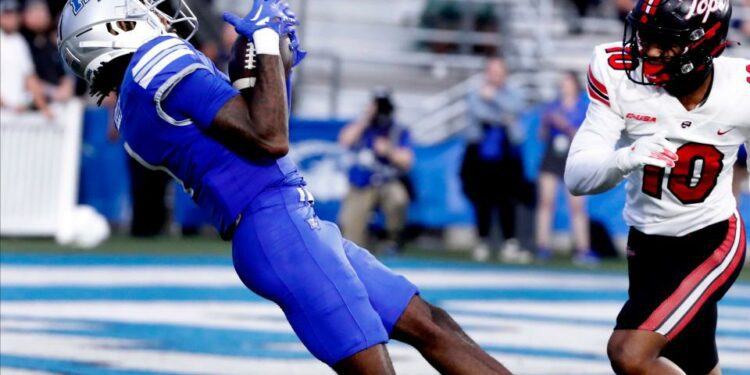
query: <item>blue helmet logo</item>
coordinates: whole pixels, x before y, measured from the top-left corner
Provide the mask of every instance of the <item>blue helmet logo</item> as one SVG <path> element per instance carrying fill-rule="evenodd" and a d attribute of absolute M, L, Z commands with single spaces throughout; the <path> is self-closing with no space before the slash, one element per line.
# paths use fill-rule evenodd
<path fill-rule="evenodd" d="M 74 16 L 75 15 L 77 15 L 83 8 L 89 0 L 70 0 L 70 4 L 72 8 Z"/>

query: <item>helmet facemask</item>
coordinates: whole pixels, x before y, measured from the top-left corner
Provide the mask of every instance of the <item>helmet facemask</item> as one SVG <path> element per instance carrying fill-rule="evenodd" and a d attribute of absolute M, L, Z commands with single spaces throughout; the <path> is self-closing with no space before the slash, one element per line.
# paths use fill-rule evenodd
<path fill-rule="evenodd" d="M 195 34 L 198 28 L 198 21 L 196 16 L 184 0 L 171 1 L 169 0 L 141 0 L 146 6 L 147 10 L 154 13 L 160 17 L 166 24 L 168 32 L 175 33 L 180 29 L 182 35 L 186 40 L 190 40 Z"/>
<path fill-rule="evenodd" d="M 688 82 L 698 87 L 710 70 L 711 64 L 711 58 L 692 48 L 693 43 L 703 37 L 701 28 L 693 32 L 655 27 L 638 23 L 632 17 L 628 17 L 623 40 L 624 49 L 628 51 L 633 62 L 626 70 L 628 78 L 637 84 L 658 86 L 670 90 L 688 84 Z M 648 53 L 653 50 L 661 52 L 656 56 Z"/>
<path fill-rule="evenodd" d="M 731 4 L 725 0 L 718 0 L 716 9 L 706 9 L 696 13 L 692 6 L 698 1 L 686 2 L 679 0 L 640 0 L 627 16 L 623 40 L 623 46 L 632 64 L 626 67 L 626 72 L 629 79 L 638 84 L 662 87 L 672 95 L 679 96 L 692 92 L 705 82 L 713 67 L 713 59 L 721 54 L 727 45 L 726 38 L 729 22 L 731 18 Z"/>

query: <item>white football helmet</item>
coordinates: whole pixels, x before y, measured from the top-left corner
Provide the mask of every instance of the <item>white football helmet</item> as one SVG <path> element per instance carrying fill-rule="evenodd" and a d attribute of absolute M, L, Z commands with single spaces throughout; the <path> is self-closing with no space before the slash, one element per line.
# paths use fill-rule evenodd
<path fill-rule="evenodd" d="M 185 39 L 189 39 L 197 32 L 198 22 L 196 17 L 184 0 L 171 1 L 176 12 L 171 16 L 158 7 L 170 0 L 68 0 L 60 18 L 58 32 L 58 46 L 63 59 L 73 72 L 90 83 L 94 73 L 101 65 L 121 56 L 134 52 L 146 42 L 160 35 L 174 32 L 174 24 L 183 23 L 190 33 Z"/>

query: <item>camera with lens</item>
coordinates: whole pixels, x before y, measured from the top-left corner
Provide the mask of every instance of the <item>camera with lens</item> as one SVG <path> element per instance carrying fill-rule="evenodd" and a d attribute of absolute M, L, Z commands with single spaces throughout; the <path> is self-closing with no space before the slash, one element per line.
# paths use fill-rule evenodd
<path fill-rule="evenodd" d="M 394 121 L 393 115 L 395 108 L 392 100 L 390 91 L 387 89 L 376 89 L 373 94 L 373 98 L 375 106 L 375 113 L 371 121 L 371 126 L 378 128 L 387 128 L 393 125 Z"/>

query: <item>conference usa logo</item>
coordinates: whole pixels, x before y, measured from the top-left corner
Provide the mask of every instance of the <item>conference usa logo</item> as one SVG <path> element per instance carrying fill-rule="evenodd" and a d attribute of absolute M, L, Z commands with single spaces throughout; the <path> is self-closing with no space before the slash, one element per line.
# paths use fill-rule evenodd
<path fill-rule="evenodd" d="M 70 0 L 70 4 L 72 8 L 74 16 L 75 15 L 77 15 L 83 8 L 88 2 L 90 0 Z"/>
<path fill-rule="evenodd" d="M 694 0 L 692 4 L 689 12 L 685 19 L 690 19 L 694 16 L 699 15 L 703 15 L 702 23 L 706 23 L 710 14 L 717 11 L 726 9 L 729 5 L 729 0 Z"/>

